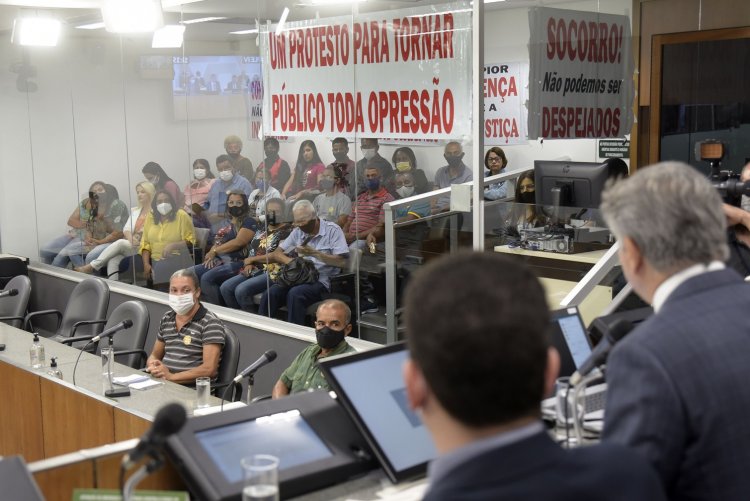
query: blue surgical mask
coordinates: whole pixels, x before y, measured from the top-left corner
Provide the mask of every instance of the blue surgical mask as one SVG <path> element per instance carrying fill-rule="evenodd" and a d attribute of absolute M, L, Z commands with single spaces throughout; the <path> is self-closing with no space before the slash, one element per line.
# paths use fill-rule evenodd
<path fill-rule="evenodd" d="M 365 183 L 365 186 L 368 190 L 373 191 L 378 190 L 380 186 L 380 180 L 379 178 L 376 178 L 372 179 L 367 179 Z"/>
<path fill-rule="evenodd" d="M 259 181 L 257 181 L 256 184 L 257 189 L 261 192 L 265 192 L 266 191 L 268 187 L 264 179 Z"/>

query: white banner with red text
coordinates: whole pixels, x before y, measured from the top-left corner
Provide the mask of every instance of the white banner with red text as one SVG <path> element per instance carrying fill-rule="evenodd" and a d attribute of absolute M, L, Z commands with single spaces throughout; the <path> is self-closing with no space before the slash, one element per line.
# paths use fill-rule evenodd
<path fill-rule="evenodd" d="M 311 137 L 349 136 L 354 135 L 410 139 L 451 139 L 469 135 L 471 131 L 471 9 L 468 3 L 456 3 L 324 19 L 286 23 L 278 35 L 274 26 L 259 34 L 263 59 L 264 89 L 263 129 L 266 134 Z"/>
<path fill-rule="evenodd" d="M 501 145 L 523 144 L 527 143 L 527 115 L 525 105 L 527 99 L 528 73 L 528 64 L 524 62 L 510 62 L 506 63 L 485 63 L 483 88 L 484 102 L 484 127 L 485 145 L 490 146 Z"/>
<path fill-rule="evenodd" d="M 621 138 L 630 133 L 633 119 L 632 106 L 634 95 L 630 21 L 628 16 L 549 8 L 531 8 L 529 14 L 530 29 L 529 124 L 529 138 Z"/>

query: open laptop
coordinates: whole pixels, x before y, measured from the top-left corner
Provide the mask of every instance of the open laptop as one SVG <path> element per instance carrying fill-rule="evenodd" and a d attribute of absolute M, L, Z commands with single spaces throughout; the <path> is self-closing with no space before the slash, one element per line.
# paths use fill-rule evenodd
<path fill-rule="evenodd" d="M 550 334 L 552 346 L 556 348 L 560 356 L 560 368 L 559 377 L 569 377 L 588 359 L 592 352 L 592 346 L 583 322 L 577 307 L 568 307 L 551 312 Z M 587 413 L 604 409 L 606 385 L 602 384 L 586 388 L 586 398 L 585 407 Z"/>
<path fill-rule="evenodd" d="M 394 483 L 425 474 L 428 462 L 437 456 L 437 452 L 428 431 L 419 418 L 409 407 L 402 377 L 402 368 L 409 355 L 404 343 L 396 343 L 385 347 L 349 355 L 321 359 L 319 363 L 327 380 L 335 391 L 341 403 L 350 415 L 377 457 L 386 474 Z"/>

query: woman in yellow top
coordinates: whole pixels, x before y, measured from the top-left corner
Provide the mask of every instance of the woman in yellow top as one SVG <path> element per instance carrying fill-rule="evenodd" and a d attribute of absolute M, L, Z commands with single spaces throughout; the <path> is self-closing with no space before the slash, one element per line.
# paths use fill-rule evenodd
<path fill-rule="evenodd" d="M 143 259 L 144 271 L 147 278 L 152 278 L 153 263 L 175 256 L 189 255 L 189 251 L 196 241 L 191 217 L 183 210 L 177 207 L 173 198 L 168 191 L 160 190 L 156 194 L 152 202 L 152 211 L 147 217 L 144 225 L 143 234 L 139 251 Z"/>

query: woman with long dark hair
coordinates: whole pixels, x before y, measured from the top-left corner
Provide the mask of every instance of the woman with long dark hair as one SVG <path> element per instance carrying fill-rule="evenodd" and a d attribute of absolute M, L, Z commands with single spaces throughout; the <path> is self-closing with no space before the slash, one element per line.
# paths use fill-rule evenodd
<path fill-rule="evenodd" d="M 169 192 L 176 204 L 176 209 L 183 207 L 184 201 L 183 193 L 180 191 L 179 187 L 175 181 L 171 179 L 161 166 L 155 162 L 147 162 L 142 169 L 142 172 L 147 181 L 151 182 L 155 186 L 157 190 L 165 190 Z"/>
<path fill-rule="evenodd" d="M 520 230 L 535 227 L 544 226 L 547 219 L 540 207 L 535 206 L 535 183 L 533 170 L 529 170 L 522 173 L 517 180 L 515 192 L 515 203 L 506 224 L 506 234 L 516 236 L 520 236 Z"/>
<path fill-rule="evenodd" d="M 287 197 L 288 202 L 292 202 L 302 197 L 309 198 L 316 195 L 320 192 L 318 188 L 319 178 L 325 168 L 325 166 L 320 158 L 315 143 L 311 140 L 304 140 L 300 146 L 296 166 L 291 177 L 287 182 L 282 193 Z"/>

